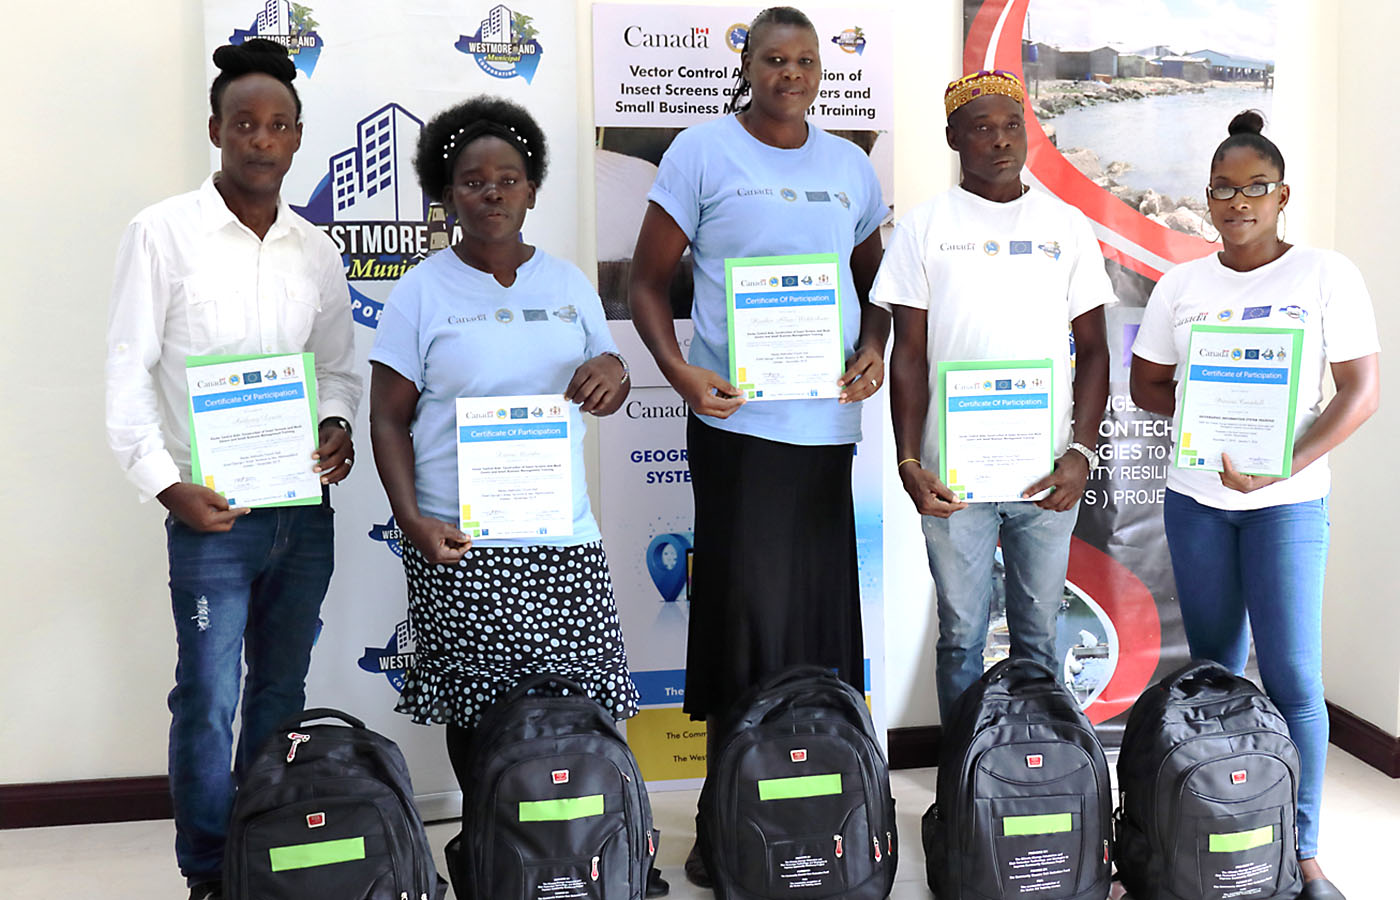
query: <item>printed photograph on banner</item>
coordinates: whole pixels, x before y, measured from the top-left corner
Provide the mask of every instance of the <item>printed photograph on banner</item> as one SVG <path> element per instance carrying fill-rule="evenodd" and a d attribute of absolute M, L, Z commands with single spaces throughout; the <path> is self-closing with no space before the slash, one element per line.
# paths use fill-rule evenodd
<path fill-rule="evenodd" d="M 1274 0 L 1246 0 L 1226 5 L 1204 6 L 1188 0 L 1168 0 L 1146 5 L 1109 5 L 1081 0 L 1031 0 L 1022 39 L 1022 58 L 1030 104 L 1047 138 L 1078 171 L 1145 217 L 1182 233 L 1214 240 L 1216 236 L 1207 219 L 1204 188 L 1207 178 L 1203 148 L 1241 110 L 1255 108 L 1271 119 L 1274 76 Z"/>
<path fill-rule="evenodd" d="M 639 6 L 602 4 L 593 6 L 595 143 L 598 286 L 608 319 L 629 319 L 626 291 L 632 255 L 658 164 L 676 136 L 685 128 L 725 115 L 740 79 L 740 61 L 755 8 L 676 5 Z M 821 48 L 823 82 L 808 116 L 809 122 L 859 146 L 871 158 L 887 207 L 893 204 L 893 142 L 892 29 L 888 10 L 838 9 L 807 10 L 816 28 Z M 849 203 L 835 185 L 789 184 L 755 185 L 755 190 L 800 203 Z M 672 312 L 676 318 L 689 318 L 693 286 L 690 254 L 685 252 L 671 288 Z M 741 108 L 747 95 L 737 98 Z"/>
<path fill-rule="evenodd" d="M 1275 0 L 1249 0 L 1210 8 L 1182 0 L 1115 6 L 1081 0 L 964 0 L 964 73 L 990 68 L 1010 71 L 1025 82 L 1028 156 L 1022 180 L 1083 211 L 1093 228 L 1118 302 L 1105 311 L 1110 353 L 1110 394 L 1099 434 L 1099 467 L 1090 475 L 1080 507 L 1057 632 L 1057 653 L 1063 677 L 1108 745 L 1117 744 L 1130 704 L 1155 677 L 1186 660 L 1188 653 L 1161 518 L 1172 444 L 1171 421 L 1139 410 L 1131 400 L 1128 381 L 1132 348 L 1148 297 L 1165 270 L 1219 250 L 1204 206 L 1210 159 L 1234 115 L 1248 107 L 1272 114 L 1277 6 Z M 993 621 L 987 665 L 1005 639 L 1003 622 Z"/>

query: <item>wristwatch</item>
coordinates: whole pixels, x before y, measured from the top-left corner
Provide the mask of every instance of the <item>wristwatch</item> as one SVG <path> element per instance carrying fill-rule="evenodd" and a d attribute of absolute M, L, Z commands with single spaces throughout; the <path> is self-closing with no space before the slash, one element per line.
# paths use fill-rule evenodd
<path fill-rule="evenodd" d="M 620 353 L 613 351 L 603 351 L 602 355 L 607 355 L 616 358 L 623 368 L 623 373 L 619 384 L 624 384 L 628 382 L 630 377 L 630 369 L 626 360 Z"/>
<path fill-rule="evenodd" d="M 348 435 L 352 433 L 351 423 L 344 418 L 339 416 L 329 416 L 321 420 L 320 425 L 331 424 L 335 425 L 346 431 Z"/>
<path fill-rule="evenodd" d="M 1069 450 L 1073 450 L 1083 455 L 1088 463 L 1090 474 L 1098 467 L 1099 459 L 1097 452 L 1093 449 L 1080 442 L 1071 442 L 1068 447 Z"/>

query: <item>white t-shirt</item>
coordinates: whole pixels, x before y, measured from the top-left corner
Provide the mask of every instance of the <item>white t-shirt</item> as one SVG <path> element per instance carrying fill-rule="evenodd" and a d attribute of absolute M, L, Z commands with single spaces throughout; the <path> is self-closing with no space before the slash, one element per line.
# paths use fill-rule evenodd
<path fill-rule="evenodd" d="M 1076 209 L 1035 188 L 1013 201 L 994 202 L 957 187 L 914 209 L 897 224 L 872 290 L 872 302 L 886 309 L 899 305 L 927 309 L 930 409 L 925 417 L 921 464 L 937 472 L 939 457 L 937 363 L 945 361 L 1051 359 L 1053 363 L 1056 457 L 1065 452 L 1071 439 L 1072 387 L 1070 372 L 1070 322 L 1081 314 L 1116 302 L 1098 245 L 1087 218 Z"/>
<path fill-rule="evenodd" d="M 1272 262 L 1246 273 L 1228 269 L 1215 254 L 1177 266 L 1166 273 L 1153 290 L 1133 347 L 1133 354 L 1153 363 L 1178 366 L 1176 402 L 1179 412 L 1181 401 L 1180 363 L 1187 357 L 1191 326 L 1196 323 L 1249 325 L 1303 329 L 1303 339 L 1295 422 L 1295 440 L 1304 434 L 1321 413 L 1325 364 L 1357 359 L 1380 351 L 1371 299 L 1359 271 L 1349 260 L 1334 251 L 1294 247 Z M 1217 472 L 1168 468 L 1167 487 L 1209 506 L 1222 509 L 1254 509 L 1319 499 L 1330 491 L 1330 472 L 1325 455 L 1291 477 L 1246 494 L 1223 487 Z M 1173 434 L 1178 433 L 1179 417 L 1174 422 Z"/>

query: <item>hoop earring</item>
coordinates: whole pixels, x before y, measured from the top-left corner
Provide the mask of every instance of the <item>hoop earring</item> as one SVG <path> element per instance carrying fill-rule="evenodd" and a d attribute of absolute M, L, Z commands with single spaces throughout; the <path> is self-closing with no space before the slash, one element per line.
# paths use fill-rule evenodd
<path fill-rule="evenodd" d="M 1203 220 L 1211 229 L 1214 233 L 1214 238 L 1206 237 L 1203 233 L 1202 237 L 1210 243 L 1221 243 L 1220 235 L 1211 218 L 1208 214 Z"/>
<path fill-rule="evenodd" d="M 1280 242 L 1284 242 L 1286 238 L 1286 210 L 1280 207 L 1278 218 L 1278 224 L 1276 230 L 1276 239 Z"/>

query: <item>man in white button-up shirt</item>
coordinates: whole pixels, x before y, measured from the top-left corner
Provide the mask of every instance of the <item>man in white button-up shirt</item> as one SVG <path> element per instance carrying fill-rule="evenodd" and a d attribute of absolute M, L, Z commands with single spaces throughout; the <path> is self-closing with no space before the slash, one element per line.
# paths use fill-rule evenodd
<path fill-rule="evenodd" d="M 224 838 L 233 797 L 230 756 L 237 774 L 281 720 L 304 708 L 304 685 L 321 604 L 332 571 L 332 513 L 327 500 L 314 507 L 232 508 L 219 493 L 191 481 L 186 355 L 314 353 L 320 416 L 319 447 L 308 463 L 327 486 L 346 478 L 354 459 L 350 428 L 363 386 L 353 369 L 353 324 L 341 259 L 327 237 L 289 209 L 279 192 L 301 138 L 300 101 L 291 83 L 296 70 L 280 45 L 258 40 L 219 49 L 213 58 L 222 71 L 211 88 L 210 140 L 221 150 L 221 168 L 198 189 L 142 210 L 127 229 L 119 249 L 109 323 L 106 418 L 109 444 L 143 501 L 156 497 L 166 508 L 172 603 L 178 642 L 177 682 L 171 694 L 170 777 L 177 832 L 176 857 L 196 899 L 220 898 Z M 248 669 L 236 755 L 231 726 L 240 695 L 240 657 L 245 650 Z"/>

